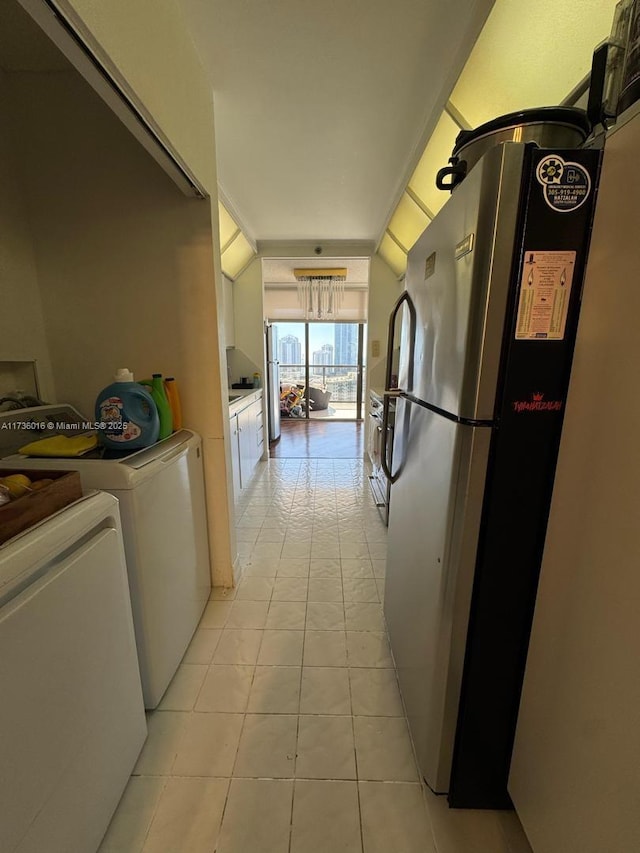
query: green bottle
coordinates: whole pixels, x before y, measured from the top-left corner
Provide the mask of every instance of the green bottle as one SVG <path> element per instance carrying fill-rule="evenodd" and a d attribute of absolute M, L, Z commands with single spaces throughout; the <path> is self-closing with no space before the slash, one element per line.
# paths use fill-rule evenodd
<path fill-rule="evenodd" d="M 146 380 L 141 380 L 139 384 L 150 386 L 150 392 L 158 411 L 160 426 L 158 440 L 161 440 L 171 435 L 173 430 L 172 413 L 171 408 L 165 390 L 162 374 L 152 374 L 152 381 Z"/>

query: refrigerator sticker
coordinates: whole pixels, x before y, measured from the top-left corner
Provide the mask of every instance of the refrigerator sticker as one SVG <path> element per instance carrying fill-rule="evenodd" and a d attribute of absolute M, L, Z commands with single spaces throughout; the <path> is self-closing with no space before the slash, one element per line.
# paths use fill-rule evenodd
<path fill-rule="evenodd" d="M 576 257 L 576 251 L 534 251 L 526 250 L 520 288 L 515 340 L 563 340 L 568 310 Z"/>
<path fill-rule="evenodd" d="M 513 401 L 513 408 L 516 413 L 549 411 L 556 412 L 561 411 L 563 404 L 563 400 L 555 400 L 549 401 L 544 399 L 544 393 L 540 392 L 531 392 L 531 400 L 523 400 Z"/>
<path fill-rule="evenodd" d="M 562 213 L 573 211 L 581 207 L 590 195 L 591 185 L 591 179 L 589 174 L 583 166 L 574 162 L 567 162 L 558 155 L 552 155 L 543 159 L 538 165 L 536 172 L 536 178 L 543 188 L 545 201 L 552 210 Z"/>

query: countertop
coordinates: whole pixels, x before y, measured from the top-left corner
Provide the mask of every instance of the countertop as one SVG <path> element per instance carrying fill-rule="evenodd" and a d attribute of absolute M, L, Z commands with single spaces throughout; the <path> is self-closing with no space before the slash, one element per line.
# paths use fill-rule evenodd
<path fill-rule="evenodd" d="M 237 396 L 238 398 L 229 402 L 229 412 L 230 416 L 236 414 L 250 404 L 262 398 L 263 391 L 262 387 L 257 389 L 229 389 L 228 394 L 229 397 Z"/>

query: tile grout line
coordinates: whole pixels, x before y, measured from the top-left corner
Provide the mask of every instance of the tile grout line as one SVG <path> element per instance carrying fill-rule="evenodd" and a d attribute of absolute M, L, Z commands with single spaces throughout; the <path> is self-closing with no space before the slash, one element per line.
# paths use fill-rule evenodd
<path fill-rule="evenodd" d="M 160 802 L 167 787 L 170 777 L 166 775 L 163 784 L 150 817 L 146 831 L 140 847 L 139 848 L 140 853 L 143 853 L 147 841 L 160 804 Z M 104 839 L 103 837 L 101 844 Z"/>
<path fill-rule="evenodd" d="M 304 631 L 306 627 L 306 604 L 305 606 L 305 622 L 303 626 L 303 645 L 301 658 L 298 703 L 298 713 L 296 719 L 296 735 L 294 749 L 294 760 L 293 773 L 294 779 L 292 786 L 291 803 L 289 817 L 288 843 L 287 848 L 290 853 L 293 836 L 293 814 L 295 795 L 295 782 L 297 759 L 300 713 L 300 702 L 302 683 L 302 668 L 304 656 L 304 640 L 305 636 Z M 273 598 L 273 591 L 275 591 L 276 582 L 278 575 L 278 568 L 276 568 L 276 575 L 273 582 L 272 593 L 267 612 L 267 620 Z M 286 539 L 289 530 L 290 512 L 289 512 L 285 529 L 285 536 L 283 543 Z M 282 550 L 281 548 L 280 559 L 282 559 Z M 264 632 L 261 645 L 264 641 Z M 266 629 L 266 620 L 265 622 L 265 631 Z"/>
<path fill-rule="evenodd" d="M 292 794 L 290 819 L 288 852 L 291 853 L 293 841 L 293 831 L 294 809 L 296 790 L 298 755 L 300 726 L 302 689 L 302 682 L 304 662 L 304 655 L 306 640 L 306 617 L 307 605 L 305 602 L 305 619 L 303 627 L 302 650 L 300 670 L 298 705 L 298 712 L 296 722 L 296 735 L 293 774 L 294 776 Z"/>
<path fill-rule="evenodd" d="M 264 638 L 264 629 L 263 631 L 256 657 L 256 662 L 253 667 L 251 681 L 247 695 L 244 711 L 242 715 L 242 722 L 235 751 L 234 759 L 232 764 L 230 777 L 217 835 L 214 850 L 216 852 L 228 805 L 232 782 L 235 777 L 234 773 L 236 766 L 243 733 L 245 729 L 247 715 L 249 702 L 254 683 L 257 661 Z M 267 614 L 270 607 L 270 598 L 267 607 Z M 246 576 L 242 579 L 241 584 L 246 580 Z M 228 616 L 222 631 L 224 632 Z M 222 633 L 220 638 L 222 640 Z"/>
<path fill-rule="evenodd" d="M 345 656 L 347 665 L 346 669 L 349 689 L 350 704 L 351 712 L 351 724 L 354 748 L 354 755 L 356 783 L 356 792 L 358 808 L 358 816 L 361 850 L 365 853 L 365 847 L 363 825 L 360 791 L 358 756 L 355 727 L 355 718 L 353 700 L 353 693 L 351 680 L 347 645 L 346 628 L 346 620 L 345 622 Z M 342 561 L 341 564 L 341 571 L 342 579 L 344 582 L 344 576 L 342 573 Z"/>

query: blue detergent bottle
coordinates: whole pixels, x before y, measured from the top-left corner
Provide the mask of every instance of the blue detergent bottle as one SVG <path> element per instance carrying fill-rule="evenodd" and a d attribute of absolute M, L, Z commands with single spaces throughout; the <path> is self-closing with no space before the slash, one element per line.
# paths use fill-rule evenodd
<path fill-rule="evenodd" d="M 116 370 L 114 382 L 102 390 L 96 399 L 95 412 L 96 421 L 107 425 L 98 430 L 100 443 L 107 448 L 122 451 L 135 450 L 149 446 L 158 440 L 160 425 L 158 411 L 151 395 L 139 384 L 134 381 L 132 372 L 125 368 Z"/>

